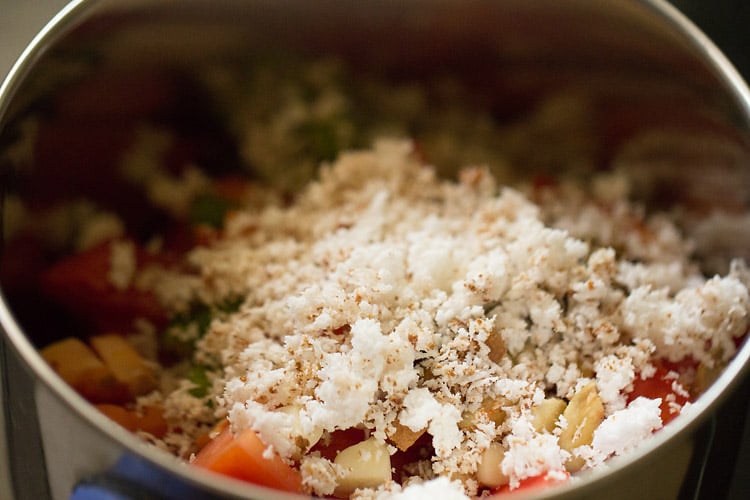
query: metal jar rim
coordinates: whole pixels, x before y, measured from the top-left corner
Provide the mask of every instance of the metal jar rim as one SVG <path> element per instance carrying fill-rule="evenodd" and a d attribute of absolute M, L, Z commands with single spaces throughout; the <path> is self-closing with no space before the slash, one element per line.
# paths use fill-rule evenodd
<path fill-rule="evenodd" d="M 90 422 L 97 432 L 114 440 L 124 448 L 191 483 L 210 487 L 217 493 L 238 498 L 259 493 L 271 498 L 300 498 L 295 495 L 291 495 L 221 477 L 194 468 L 188 469 L 167 453 L 133 439 L 132 435 L 92 409 L 89 404 L 70 387 L 62 381 L 42 359 L 16 320 L 4 297 L 0 297 L 0 322 L 8 342 L 38 380 L 53 394 L 71 408 L 78 416 Z M 581 480 L 543 493 L 543 497 L 565 496 L 572 493 L 583 494 L 622 471 L 636 466 L 639 461 L 667 443 L 687 435 L 707 420 L 750 370 L 750 343 L 745 342 L 719 377 L 691 407 L 685 416 L 677 419 L 636 451 L 610 460 L 609 466 L 581 474 Z M 672 28 L 712 70 L 729 92 L 744 120 L 750 124 L 750 91 L 740 75 L 720 51 L 704 34 L 676 9 L 664 0 L 633 0 L 637 4 L 646 7 L 657 19 Z M 0 132 L 12 100 L 43 54 L 76 25 L 98 10 L 108 0 L 73 0 L 54 17 L 34 38 L 11 69 L 0 89 Z"/>

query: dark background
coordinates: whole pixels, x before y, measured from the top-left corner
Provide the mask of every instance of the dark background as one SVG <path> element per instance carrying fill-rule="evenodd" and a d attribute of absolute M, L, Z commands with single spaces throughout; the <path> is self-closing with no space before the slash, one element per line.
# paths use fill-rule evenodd
<path fill-rule="evenodd" d="M 750 1 L 746 0 L 675 0 L 671 2 L 709 36 L 744 76 L 746 80 L 750 80 Z"/>

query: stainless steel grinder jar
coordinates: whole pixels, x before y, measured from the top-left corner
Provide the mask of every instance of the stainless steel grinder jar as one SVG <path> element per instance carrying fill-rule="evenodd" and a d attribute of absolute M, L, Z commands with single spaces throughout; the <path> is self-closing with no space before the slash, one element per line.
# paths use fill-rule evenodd
<path fill-rule="evenodd" d="M 733 147 L 727 149 L 655 144 L 637 153 L 649 157 L 677 158 L 657 173 L 663 190 L 641 193 L 646 203 L 686 202 L 701 206 L 746 211 L 750 200 L 750 170 L 746 153 L 750 115 L 750 94 L 739 76 L 712 44 L 668 4 L 659 0 L 408 1 L 379 0 L 363 3 L 329 0 L 314 2 L 286 0 L 128 2 L 75 0 L 35 38 L 13 69 L 0 91 L 0 157 L 3 196 L 13 195 L 40 206 L 50 199 L 91 194 L 94 179 L 107 175 L 116 166 L 106 154 L 108 144 L 119 144 L 118 123 L 168 109 L 198 127 L 207 116 L 195 105 L 194 94 L 177 76 L 151 93 L 135 86 L 126 92 L 96 85 L 101 74 L 150 76 L 181 75 L 206 65 L 233 68 L 256 56 L 292 53 L 301 58 L 339 57 L 361 72 L 375 69 L 397 80 L 418 80 L 445 74 L 475 88 L 477 105 L 491 108 L 499 121 L 517 116 L 551 93 L 565 89 L 592 99 L 604 120 L 591 131 L 599 163 L 606 164 L 626 139 L 657 125 L 678 130 L 709 129 Z M 2 340 L 2 375 L 12 480 L 17 498 L 93 498 L 106 492 L 137 498 L 204 498 L 208 497 L 285 498 L 289 495 L 207 474 L 142 443 L 98 413 L 58 377 L 36 352 L 48 340 L 65 336 L 70 325 L 57 322 L 53 311 L 43 305 L 33 279 L 35 266 L 44 256 L 30 249 L 23 259 L 3 263 Z M 579 481 L 538 493 L 544 497 L 587 498 L 663 498 L 697 491 L 710 454 L 711 423 L 746 375 L 750 346 L 744 345 L 712 386 L 696 401 L 689 417 L 677 420 L 636 453 L 610 461 L 611 466 L 582 475 Z M 27 156 L 16 140 L 31 116 L 65 108 L 59 98 L 71 82 L 92 81 L 82 109 L 61 128 L 47 149 Z M 105 194 L 114 207 L 138 203 L 115 188 Z M 730 251 L 748 257 L 747 249 L 727 248 L 718 242 L 711 249 L 721 261 Z M 12 229 L 7 202 L 4 207 L 5 234 Z"/>

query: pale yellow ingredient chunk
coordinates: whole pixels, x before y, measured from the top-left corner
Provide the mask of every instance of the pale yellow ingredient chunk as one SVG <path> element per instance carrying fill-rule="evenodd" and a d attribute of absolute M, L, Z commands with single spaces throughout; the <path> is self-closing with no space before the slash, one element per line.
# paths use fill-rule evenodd
<path fill-rule="evenodd" d="M 564 411 L 567 405 L 564 400 L 557 398 L 547 398 L 538 405 L 533 407 L 531 411 L 533 418 L 532 422 L 535 429 L 539 432 L 553 432 L 559 417 Z"/>
<path fill-rule="evenodd" d="M 408 450 L 426 431 L 426 428 L 416 432 L 396 421 L 394 425 L 394 431 L 389 434 L 388 437 L 391 443 L 396 446 L 399 450 L 404 451 Z"/>
<path fill-rule="evenodd" d="M 90 344 L 105 364 L 111 371 L 118 382 L 126 386 L 133 397 L 143 395 L 155 389 L 157 384 L 157 379 L 154 366 L 142 357 L 122 336 L 115 334 L 104 334 L 90 338 Z"/>
<path fill-rule="evenodd" d="M 335 492 L 335 496 L 348 497 L 358 488 L 374 488 L 386 482 L 391 480 L 391 461 L 386 445 L 373 437 L 344 449 L 335 458 L 334 463 L 342 468 L 343 472 L 338 482 Z"/>
<path fill-rule="evenodd" d="M 300 456 L 314 446 L 320 439 L 323 433 L 322 429 L 316 427 L 307 433 L 304 432 L 303 425 L 301 421 L 300 414 L 302 411 L 302 406 L 298 405 L 288 405 L 277 410 L 292 417 L 293 421 L 292 426 L 293 432 L 298 436 L 297 441 L 297 446 L 300 451 Z"/>
<path fill-rule="evenodd" d="M 502 472 L 501 465 L 505 455 L 505 451 L 500 443 L 494 442 L 483 452 L 477 471 L 477 479 L 480 485 L 490 488 L 495 488 L 507 484 L 510 478 Z"/>
<path fill-rule="evenodd" d="M 50 344 L 41 350 L 42 357 L 60 376 L 67 383 L 86 398 L 96 402 L 111 401 L 118 393 L 118 383 L 112 372 L 97 356 L 91 348 L 79 339 L 71 337 Z"/>
<path fill-rule="evenodd" d="M 705 364 L 701 363 L 696 370 L 695 379 L 692 391 L 694 395 L 698 395 L 706 391 L 711 384 L 719 377 L 725 366 L 723 363 L 718 362 L 711 368 L 707 367 Z"/>
<path fill-rule="evenodd" d="M 558 441 L 561 448 L 571 453 L 578 447 L 591 444 L 594 432 L 604 419 L 604 408 L 603 403 L 597 391 L 595 382 L 591 382 L 580 389 L 572 398 L 563 413 L 567 424 L 562 430 Z M 566 467 L 569 472 L 575 472 L 581 469 L 584 464 L 583 458 L 574 456 L 566 462 Z"/>

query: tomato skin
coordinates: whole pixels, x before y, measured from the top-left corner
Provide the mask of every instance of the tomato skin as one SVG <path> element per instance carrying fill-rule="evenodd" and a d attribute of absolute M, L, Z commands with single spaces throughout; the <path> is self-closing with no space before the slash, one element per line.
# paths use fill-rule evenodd
<path fill-rule="evenodd" d="M 162 438 L 166 434 L 169 426 L 163 416 L 163 409 L 154 406 L 144 407 L 142 415 L 127 409 L 122 406 L 113 404 L 96 404 L 95 406 L 98 410 L 117 423 L 129 431 L 134 432 L 141 431 L 148 432 L 158 439 Z"/>
<path fill-rule="evenodd" d="M 191 464 L 229 477 L 280 490 L 297 493 L 301 491 L 302 481 L 301 474 L 283 461 L 278 455 L 274 454 L 267 459 L 264 455 L 266 446 L 252 429 L 247 429 L 235 437 L 228 426 L 217 436 L 200 450 Z"/>
<path fill-rule="evenodd" d="M 495 498 L 515 493 L 521 491 L 525 493 L 552 487 L 566 483 L 570 476 L 568 472 L 564 471 L 557 471 L 553 472 L 548 472 L 534 476 L 528 477 L 521 480 L 519 486 L 511 490 L 508 484 L 496 488 L 491 491 L 490 498 Z"/>
<path fill-rule="evenodd" d="M 88 250 L 71 256 L 59 262 L 46 271 L 42 277 L 42 288 L 47 295 L 78 318 L 88 321 L 99 331 L 129 331 L 134 318 L 146 318 L 158 326 L 165 324 L 167 315 L 152 293 L 131 287 L 121 290 L 114 287 L 109 280 L 111 253 L 111 242 L 106 242 Z M 146 259 L 145 252 L 137 250 L 137 258 L 140 263 Z"/>
<path fill-rule="evenodd" d="M 679 415 L 679 412 L 672 411 L 672 402 L 681 407 L 690 402 L 690 398 L 682 394 L 675 393 L 673 389 L 673 383 L 678 380 L 669 375 L 675 372 L 661 363 L 657 363 L 655 374 L 651 377 L 644 379 L 637 373 L 633 384 L 633 389 L 627 396 L 628 403 L 641 396 L 652 399 L 661 398 L 661 404 L 660 404 L 662 424 L 665 425 Z"/>

